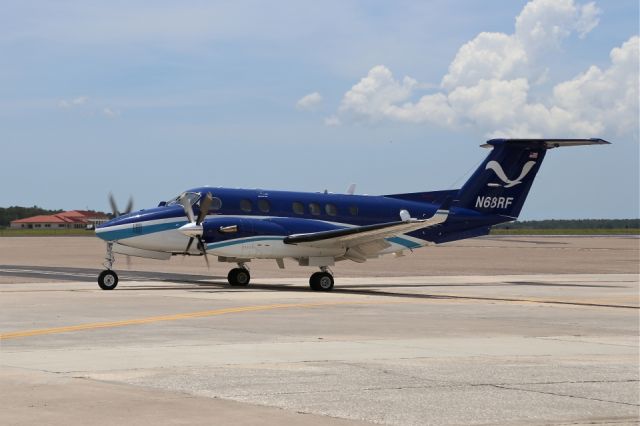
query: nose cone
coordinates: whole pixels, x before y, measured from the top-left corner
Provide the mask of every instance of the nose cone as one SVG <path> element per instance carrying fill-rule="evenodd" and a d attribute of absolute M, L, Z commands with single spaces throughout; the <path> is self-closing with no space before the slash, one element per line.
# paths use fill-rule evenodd
<path fill-rule="evenodd" d="M 96 227 L 95 232 L 96 236 L 106 241 L 113 241 L 118 239 L 115 231 L 126 227 L 125 225 L 131 223 L 129 219 L 131 216 L 136 214 L 137 212 L 117 217 Z"/>
<path fill-rule="evenodd" d="M 101 225 L 95 229 L 95 232 L 96 236 L 105 241 L 111 241 L 107 236 L 106 231 L 107 233 L 107 227 L 108 229 L 110 221 Z"/>
<path fill-rule="evenodd" d="M 153 211 L 144 209 L 142 210 L 136 211 L 116 217 L 96 228 L 95 232 L 98 237 L 106 241 L 114 241 L 130 237 L 132 228 L 133 228 L 134 224 L 147 220 L 149 215 Z"/>
<path fill-rule="evenodd" d="M 184 212 L 181 206 L 164 206 L 156 208 L 139 210 L 128 214 L 117 217 L 97 227 L 95 232 L 98 237 L 106 241 L 116 241 L 139 236 L 149 232 L 154 232 L 158 230 L 157 227 L 166 225 L 166 219 L 183 218 Z"/>
<path fill-rule="evenodd" d="M 190 222 L 180 227 L 179 230 L 181 232 L 185 235 L 189 237 L 193 237 L 202 236 L 203 234 L 203 229 L 202 225 L 199 225 L 194 222 Z"/>

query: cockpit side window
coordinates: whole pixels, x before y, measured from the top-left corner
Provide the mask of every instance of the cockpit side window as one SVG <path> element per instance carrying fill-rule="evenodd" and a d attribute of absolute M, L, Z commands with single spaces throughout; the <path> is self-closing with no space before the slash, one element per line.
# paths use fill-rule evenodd
<path fill-rule="evenodd" d="M 222 207 L 222 201 L 221 199 L 217 197 L 213 197 L 211 205 L 210 210 L 216 211 L 221 209 Z"/>
<path fill-rule="evenodd" d="M 187 201 L 188 199 L 189 204 L 193 206 L 200 198 L 201 194 L 193 192 L 187 192 L 186 195 Z M 180 204 L 180 198 L 183 194 L 180 194 L 167 202 L 166 204 L 167 206 L 176 205 Z"/>

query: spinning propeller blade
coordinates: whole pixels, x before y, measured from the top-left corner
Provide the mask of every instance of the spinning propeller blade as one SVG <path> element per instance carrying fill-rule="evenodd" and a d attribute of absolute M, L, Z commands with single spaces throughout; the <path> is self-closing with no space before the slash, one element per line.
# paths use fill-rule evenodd
<path fill-rule="evenodd" d="M 126 214 L 130 213 L 133 209 L 133 198 L 131 195 L 128 201 L 127 205 L 124 211 L 120 212 L 118 209 L 117 204 L 113 195 L 114 194 L 110 192 L 108 198 L 112 213 L 114 217 L 118 217 L 124 214 Z"/>
<path fill-rule="evenodd" d="M 198 248 L 202 255 L 203 255 L 208 268 L 210 266 L 206 250 L 206 245 L 202 237 L 202 233 L 203 231 L 201 225 L 208 213 L 212 203 L 213 199 L 212 195 L 209 193 L 200 200 L 200 210 L 197 218 L 196 219 L 191 205 L 185 193 L 180 196 L 179 201 L 183 208 L 190 224 L 185 225 L 181 229 L 185 234 L 190 236 L 185 252 L 188 253 L 195 238 L 198 240 Z"/>
<path fill-rule="evenodd" d="M 182 206 L 189 221 L 190 222 L 194 222 L 194 215 L 192 207 L 187 197 L 186 193 L 184 193 L 179 197 L 179 201 Z"/>
<path fill-rule="evenodd" d="M 108 197 L 112 213 L 114 217 L 116 217 L 120 216 L 117 207 L 114 197 L 112 193 L 111 194 L 110 192 Z"/>
<path fill-rule="evenodd" d="M 193 242 L 194 238 L 195 237 L 190 237 L 186 248 L 185 251 L 186 252 L 188 253 L 191 246 Z"/>
<path fill-rule="evenodd" d="M 199 248 L 202 254 L 203 255 L 208 269 L 210 266 L 206 250 L 206 246 L 201 236 L 198 236 L 199 246 Z"/>
<path fill-rule="evenodd" d="M 207 193 L 207 194 L 200 202 L 200 210 L 196 223 L 198 225 L 200 225 L 206 217 L 207 216 L 213 200 L 211 193 Z"/>
<path fill-rule="evenodd" d="M 123 214 L 127 214 L 132 212 L 131 211 L 133 210 L 133 199 L 131 195 L 128 201 L 127 205 Z"/>

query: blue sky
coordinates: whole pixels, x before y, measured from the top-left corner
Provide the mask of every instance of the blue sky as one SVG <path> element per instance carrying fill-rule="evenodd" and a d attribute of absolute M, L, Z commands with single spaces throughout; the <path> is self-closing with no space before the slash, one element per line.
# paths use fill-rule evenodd
<path fill-rule="evenodd" d="M 622 0 L 589 2 L 568 0 L 498 1 L 340 1 L 214 2 L 112 1 L 8 2 L 0 16 L 0 65 L 0 206 L 37 204 L 46 208 L 107 210 L 107 192 L 112 191 L 123 205 L 132 194 L 138 208 L 154 205 L 188 188 L 200 185 L 339 192 L 356 182 L 358 193 L 376 194 L 457 188 L 487 153 L 477 146 L 492 136 L 604 137 L 614 145 L 555 150 L 546 159 L 520 218 L 626 218 L 639 216 L 638 65 L 638 2 Z"/>

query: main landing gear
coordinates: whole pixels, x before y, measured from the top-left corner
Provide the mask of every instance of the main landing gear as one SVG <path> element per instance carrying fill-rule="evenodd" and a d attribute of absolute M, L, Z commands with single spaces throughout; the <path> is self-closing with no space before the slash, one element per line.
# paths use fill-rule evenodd
<path fill-rule="evenodd" d="M 231 286 L 248 286 L 250 279 L 250 273 L 248 269 L 244 263 L 239 263 L 237 268 L 232 269 L 227 275 L 228 281 Z"/>
<path fill-rule="evenodd" d="M 321 271 L 316 273 L 312 274 L 309 280 L 309 284 L 312 290 L 317 291 L 331 291 L 334 286 L 334 280 L 333 276 L 329 271 L 327 267 L 321 267 Z"/>
<path fill-rule="evenodd" d="M 309 280 L 310 288 L 315 291 L 322 291 L 327 292 L 332 290 L 334 286 L 334 279 L 328 267 L 320 267 L 321 271 L 312 274 Z M 230 270 L 227 277 L 228 281 L 231 286 L 245 287 L 248 286 L 251 278 L 249 270 L 245 263 L 238 263 L 238 267 Z"/>
<path fill-rule="evenodd" d="M 107 245 L 106 260 L 104 264 L 106 269 L 101 272 L 98 277 L 98 284 L 101 289 L 106 290 L 111 290 L 115 289 L 118 283 L 118 277 L 116 273 L 111 269 L 115 260 L 112 250 L 113 243 L 108 242 Z"/>

